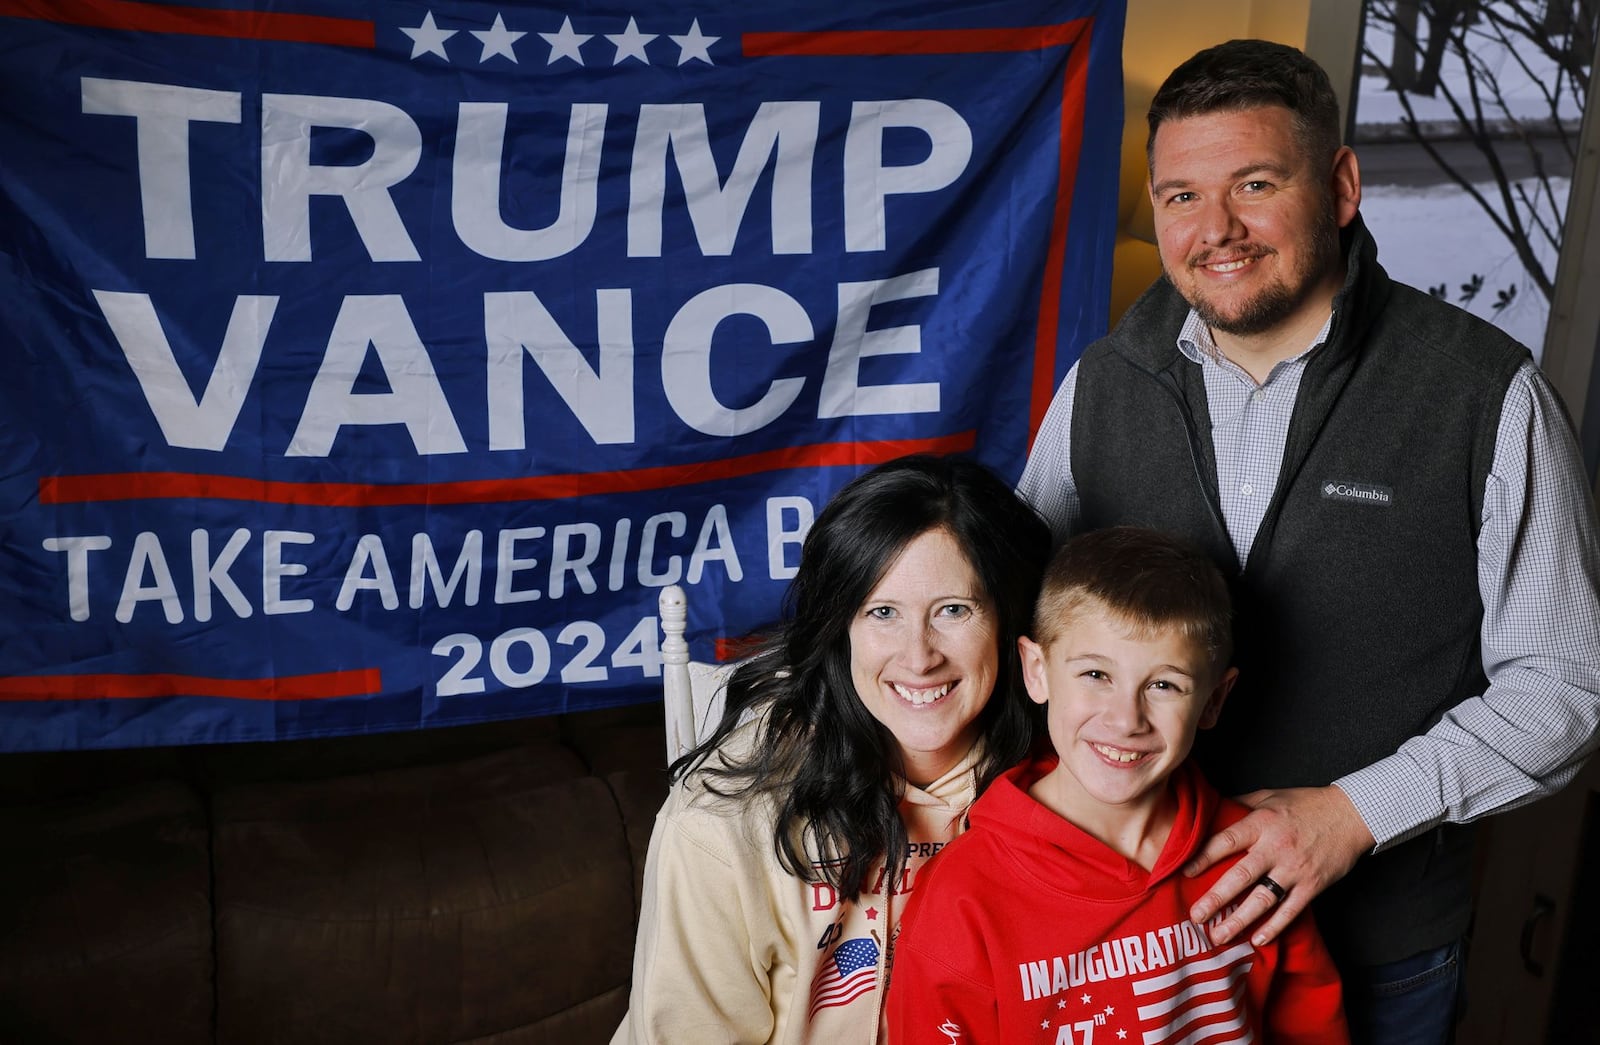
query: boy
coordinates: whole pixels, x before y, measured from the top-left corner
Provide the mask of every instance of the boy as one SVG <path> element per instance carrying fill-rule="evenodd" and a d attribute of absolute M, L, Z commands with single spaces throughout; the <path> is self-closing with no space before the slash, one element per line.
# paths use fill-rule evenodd
<path fill-rule="evenodd" d="M 926 867 L 902 921 L 888 1000 L 890 1039 L 897 1045 L 983 1045 L 1265 1041 L 1341 1045 L 1348 1042 L 1338 977 L 1309 916 L 1262 949 L 1245 942 L 1216 948 L 1185 913 L 1226 868 L 1186 879 L 1180 871 L 1210 835 L 1245 816 L 1244 806 L 1222 799 L 1186 759 L 1198 728 L 1213 725 L 1233 681 L 1228 590 L 1211 560 L 1171 537 L 1123 526 L 1080 535 L 1060 548 L 1046 572 L 1030 637 L 1019 641 L 1028 695 L 1045 707 L 1054 753 L 1039 752 L 998 779 L 971 809 L 971 828 Z"/>

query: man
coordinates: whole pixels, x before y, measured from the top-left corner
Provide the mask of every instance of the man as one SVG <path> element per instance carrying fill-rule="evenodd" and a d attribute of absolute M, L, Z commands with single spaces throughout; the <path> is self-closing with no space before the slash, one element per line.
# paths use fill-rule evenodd
<path fill-rule="evenodd" d="M 1317 896 L 1319 921 L 1343 975 L 1355 1042 L 1451 1041 L 1471 895 L 1471 820 L 1554 792 L 1570 780 L 1596 745 L 1600 718 L 1600 549 L 1589 488 L 1564 410 L 1522 346 L 1470 315 L 1388 279 L 1358 212 L 1361 186 L 1356 154 L 1340 144 L 1338 108 L 1325 72 L 1296 49 L 1261 41 L 1234 41 L 1202 52 L 1172 72 L 1149 109 L 1150 193 L 1164 275 L 1069 372 L 1036 439 L 1019 491 L 1050 519 L 1058 535 L 1130 522 L 1177 532 L 1204 546 L 1234 580 L 1241 675 L 1229 709 L 1196 752 L 1220 790 L 1241 795 L 1254 812 L 1207 844 L 1188 874 L 1243 854 L 1190 912 L 1199 923 L 1227 909 L 1212 938 L 1269 941 Z"/>

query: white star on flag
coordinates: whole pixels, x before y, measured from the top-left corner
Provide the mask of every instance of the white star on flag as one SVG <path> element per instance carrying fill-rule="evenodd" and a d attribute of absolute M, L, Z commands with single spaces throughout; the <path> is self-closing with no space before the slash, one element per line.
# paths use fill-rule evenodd
<path fill-rule="evenodd" d="M 408 35 L 414 41 L 410 58 L 414 60 L 422 55 L 431 53 L 449 61 L 443 43 L 457 32 L 457 30 L 443 30 L 438 27 L 430 10 L 426 12 L 421 24 L 414 28 L 400 27 L 401 31 Z"/>
<path fill-rule="evenodd" d="M 497 13 L 491 29 L 486 31 L 471 31 L 471 34 L 479 39 L 483 46 L 482 54 L 479 60 L 480 64 L 497 55 L 502 55 L 516 64 L 517 59 L 513 49 L 514 43 L 528 33 L 508 30 L 501 14 Z"/>
<path fill-rule="evenodd" d="M 564 17 L 561 29 L 558 33 L 538 33 L 551 46 L 551 53 L 547 60 L 547 65 L 553 64 L 563 57 L 570 58 L 580 66 L 584 64 L 580 51 L 581 46 L 592 38 L 592 34 L 577 34 L 571 24 L 570 17 Z"/>
<path fill-rule="evenodd" d="M 693 59 L 701 60 L 707 64 L 714 64 L 709 55 L 709 46 L 722 38 L 702 35 L 697 18 L 692 21 L 688 34 L 669 36 L 680 48 L 680 56 L 677 64 L 681 66 Z"/>
<path fill-rule="evenodd" d="M 642 34 L 637 27 L 635 18 L 630 16 L 626 29 L 622 34 L 606 34 L 606 38 L 614 44 L 616 49 L 613 65 L 618 65 L 628 58 L 632 57 L 647 65 L 649 61 L 645 51 L 645 45 L 657 38 L 659 34 Z"/>

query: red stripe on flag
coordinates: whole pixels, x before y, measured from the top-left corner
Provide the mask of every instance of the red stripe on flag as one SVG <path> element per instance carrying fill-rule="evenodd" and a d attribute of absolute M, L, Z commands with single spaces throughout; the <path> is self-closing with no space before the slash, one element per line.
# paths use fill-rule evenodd
<path fill-rule="evenodd" d="M 493 503 L 647 491 L 800 468 L 872 465 L 911 453 L 947 454 L 968 451 L 976 444 L 974 430 L 931 439 L 821 444 L 788 448 L 703 463 L 632 470 L 421 484 L 298 483 L 227 476 L 164 472 L 41 477 L 40 502 L 46 504 L 177 498 L 199 498 L 324 507 L 356 507 Z"/>
<path fill-rule="evenodd" d="M 1060 321 L 1062 281 L 1064 277 L 1065 255 L 1077 168 L 1081 152 L 1085 107 L 1087 103 L 1089 46 L 1093 20 L 1083 20 L 1081 37 L 1068 53 L 1064 79 L 1061 112 L 1059 178 L 1042 287 L 1032 380 L 1028 445 L 1030 449 L 1054 394 L 1057 339 Z"/>
<path fill-rule="evenodd" d="M 0 677 L 0 702 L 52 700 L 146 699 L 180 696 L 195 696 L 258 701 L 278 701 L 323 699 L 381 693 L 381 673 L 376 667 L 343 671 L 253 679 L 226 679 L 173 674 L 111 674 L 45 675 Z"/>
<path fill-rule="evenodd" d="M 1087 103 L 1088 58 L 1093 18 L 1085 18 L 1055 25 L 979 30 L 869 31 L 753 33 L 742 36 L 743 52 L 748 57 L 802 56 L 882 56 L 1018 52 L 1070 45 L 1063 84 L 1058 185 L 1043 280 L 1030 394 L 1029 446 L 1037 433 L 1055 391 L 1056 342 L 1060 324 L 1062 280 L 1075 177 L 1082 146 L 1083 108 Z"/>
<path fill-rule="evenodd" d="M 858 997 L 875 989 L 877 970 L 875 966 L 861 969 L 840 981 L 830 988 L 818 994 L 809 1011 L 809 1015 L 814 1018 L 817 1013 L 823 1009 L 848 1005 Z"/>
<path fill-rule="evenodd" d="M 722 663 L 744 659 L 754 653 L 760 642 L 760 635 L 737 636 L 724 636 L 715 638 L 713 648 L 716 661 Z"/>
<path fill-rule="evenodd" d="M 0 0 L 0 17 L 14 17 L 108 29 L 372 48 L 376 45 L 374 22 L 324 16 L 242 10 L 225 10 L 132 2 L 128 0 Z"/>
<path fill-rule="evenodd" d="M 909 30 L 747 33 L 741 37 L 744 56 L 750 57 L 801 56 L 878 56 L 1016 52 L 1037 50 L 1074 43 L 1083 31 L 1085 19 L 1056 25 L 978 30 Z"/>

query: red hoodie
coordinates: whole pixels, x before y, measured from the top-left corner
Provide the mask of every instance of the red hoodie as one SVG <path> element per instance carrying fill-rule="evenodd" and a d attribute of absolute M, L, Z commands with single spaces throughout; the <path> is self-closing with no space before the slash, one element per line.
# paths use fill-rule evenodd
<path fill-rule="evenodd" d="M 1242 818 L 1248 810 L 1221 797 L 1188 762 L 1168 781 L 1179 803 L 1176 818 L 1161 856 L 1148 872 L 1037 802 L 1027 790 L 1058 763 L 1053 754 L 1019 764 L 994 783 L 971 809 L 971 828 L 924 868 L 893 948 L 892 985 L 888 995 L 889 1040 L 897 1045 L 1136 1045 L 1265 1042 L 1275 1045 L 1348 1045 L 1339 978 L 1310 916 L 1301 916 L 1274 942 L 1259 950 L 1244 940 L 1213 948 L 1204 930 L 1186 917 L 1190 907 L 1227 868 L 1223 865 L 1190 880 L 1180 870 L 1214 832 Z"/>

